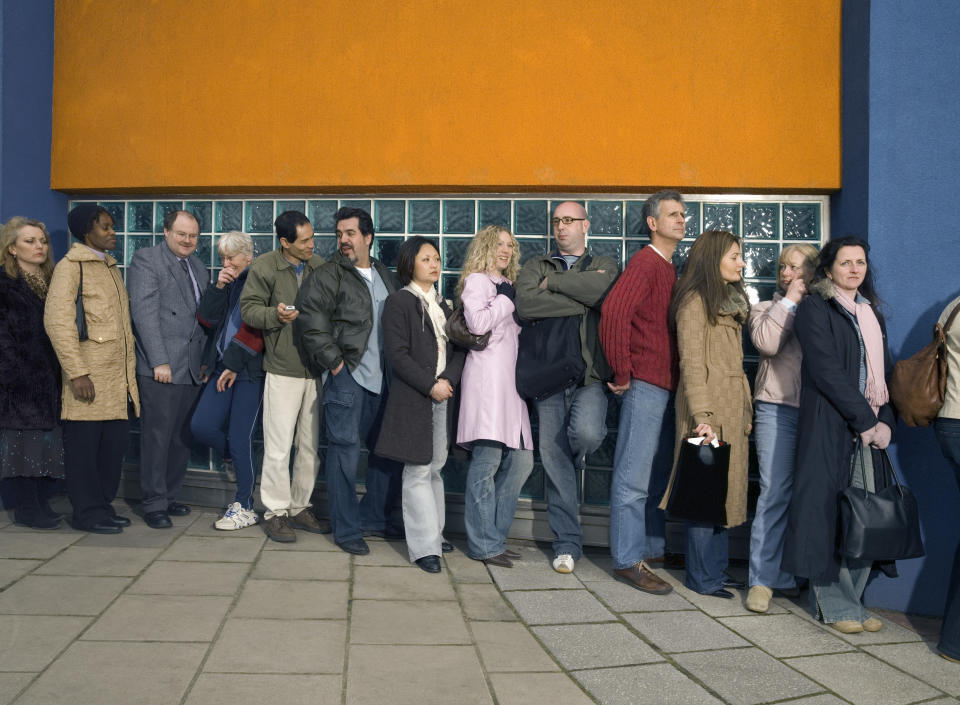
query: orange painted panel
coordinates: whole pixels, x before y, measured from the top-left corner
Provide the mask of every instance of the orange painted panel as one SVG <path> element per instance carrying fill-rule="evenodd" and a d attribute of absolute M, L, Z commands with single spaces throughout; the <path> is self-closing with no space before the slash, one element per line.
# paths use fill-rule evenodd
<path fill-rule="evenodd" d="M 675 0 L 671 2 L 609 0 L 57 0 L 51 187 L 66 191 L 251 191 L 585 190 L 632 191 L 665 185 L 708 190 L 826 191 L 840 187 L 840 1 L 831 0 Z"/>

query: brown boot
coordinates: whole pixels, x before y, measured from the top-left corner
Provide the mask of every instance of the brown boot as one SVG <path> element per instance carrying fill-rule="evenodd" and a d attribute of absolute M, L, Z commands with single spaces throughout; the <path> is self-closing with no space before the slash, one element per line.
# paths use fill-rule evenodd
<path fill-rule="evenodd" d="M 317 519 L 309 507 L 294 515 L 288 517 L 290 525 L 295 529 L 303 530 L 308 532 L 322 534 L 327 534 L 331 532 L 331 525 L 329 521 Z"/>
<path fill-rule="evenodd" d="M 672 586 L 652 572 L 647 566 L 645 562 L 642 561 L 629 568 L 623 569 L 618 569 L 614 571 L 616 577 L 625 582 L 627 582 L 640 590 L 652 594 L 661 595 L 670 593 L 672 590 Z"/>
<path fill-rule="evenodd" d="M 289 518 L 284 515 L 274 515 L 262 523 L 262 527 L 268 538 L 274 541 L 282 543 L 291 543 L 296 541 L 296 535 L 289 522 Z"/>

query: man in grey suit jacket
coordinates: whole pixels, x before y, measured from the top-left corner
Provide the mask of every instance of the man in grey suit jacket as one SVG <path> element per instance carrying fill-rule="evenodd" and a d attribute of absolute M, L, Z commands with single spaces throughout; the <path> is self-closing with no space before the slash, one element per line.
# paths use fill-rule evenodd
<path fill-rule="evenodd" d="M 195 253 L 199 238 L 199 223 L 193 214 L 180 210 L 169 213 L 164 220 L 164 243 L 136 251 L 129 266 L 127 282 L 133 326 L 136 339 L 136 370 L 141 399 L 141 429 L 140 476 L 144 519 L 151 528 L 171 527 L 170 515 L 186 515 L 191 508 L 174 500 L 182 486 L 190 455 L 190 417 L 201 390 L 205 374 L 201 367 L 204 333 L 197 320 L 197 304 L 209 281 L 209 272 Z"/>

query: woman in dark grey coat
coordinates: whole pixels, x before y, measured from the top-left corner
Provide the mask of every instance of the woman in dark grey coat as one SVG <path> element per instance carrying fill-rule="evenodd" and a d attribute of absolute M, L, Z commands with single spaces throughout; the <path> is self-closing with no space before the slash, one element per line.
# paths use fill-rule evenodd
<path fill-rule="evenodd" d="M 870 248 L 861 238 L 847 237 L 831 241 L 824 247 L 810 295 L 798 306 L 794 328 L 803 353 L 795 483 L 790 509 L 782 567 L 787 572 L 810 579 L 813 608 L 817 617 L 843 633 L 880 630 L 880 620 L 867 616 L 861 601 L 871 563 L 840 558 L 838 551 L 838 497 L 851 483 L 861 487 L 860 463 L 864 464 L 867 490 L 880 486 L 880 450 L 888 446 L 895 423 L 884 380 L 891 365 L 882 318 L 876 312 L 876 297 L 867 257 Z"/>
<path fill-rule="evenodd" d="M 385 302 L 382 320 L 385 355 L 392 371 L 391 385 L 375 452 L 380 456 L 403 462 L 402 507 L 410 560 L 427 572 L 435 573 L 441 570 L 439 558 L 445 543 L 442 536 L 445 516 L 444 489 L 441 471 L 446 462 L 451 414 L 449 401 L 460 378 L 466 354 L 450 345 L 445 332 L 445 321 L 453 313 L 437 292 L 435 286 L 440 277 L 441 267 L 439 251 L 433 242 L 423 237 L 414 237 L 400 246 L 397 275 L 404 288 L 390 295 Z"/>

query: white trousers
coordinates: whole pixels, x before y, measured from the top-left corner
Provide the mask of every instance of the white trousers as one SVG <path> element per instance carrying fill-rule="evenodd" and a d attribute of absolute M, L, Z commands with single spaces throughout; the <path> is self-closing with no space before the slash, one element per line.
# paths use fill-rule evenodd
<path fill-rule="evenodd" d="M 261 482 L 261 500 L 266 508 L 265 519 L 278 515 L 294 515 L 311 505 L 310 498 L 314 489 L 318 472 L 318 457 L 317 450 L 321 409 L 318 398 L 317 380 L 283 376 L 267 372 L 265 381 L 263 401 L 263 419 L 264 453 Z M 295 445 L 296 451 L 292 475 L 290 471 L 291 447 Z"/>
<path fill-rule="evenodd" d="M 424 465 L 404 464 L 402 479 L 402 511 L 409 557 L 411 562 L 428 555 L 440 556 L 442 552 L 443 531 L 445 520 L 445 503 L 444 486 L 441 472 L 447 460 L 447 401 L 433 404 L 433 453 L 431 463 Z"/>

